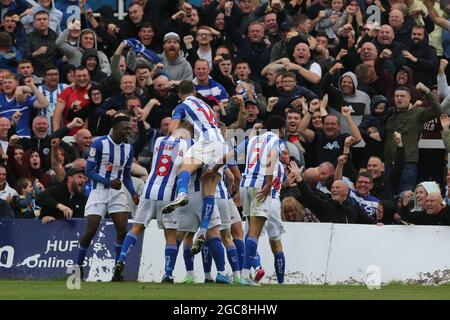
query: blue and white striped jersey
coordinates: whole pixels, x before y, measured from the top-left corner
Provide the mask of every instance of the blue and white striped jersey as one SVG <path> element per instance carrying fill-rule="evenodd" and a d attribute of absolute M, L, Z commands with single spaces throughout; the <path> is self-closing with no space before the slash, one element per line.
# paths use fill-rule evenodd
<path fill-rule="evenodd" d="M 180 138 L 171 136 L 166 136 L 157 138 L 153 152 L 154 155 L 152 160 L 151 171 L 147 179 L 143 193 L 145 199 L 170 201 L 174 199 L 176 195 L 176 185 L 178 170 L 182 163 L 182 159 L 186 152 L 188 147 L 188 145 L 186 141 Z"/>
<path fill-rule="evenodd" d="M 187 121 L 193 125 L 195 134 L 194 139 L 196 141 L 219 141 L 225 143 L 225 141 L 220 130 L 218 122 L 214 115 L 213 110 L 203 101 L 193 96 L 189 96 L 180 104 L 173 111 L 172 119 L 175 119 Z"/>
<path fill-rule="evenodd" d="M 277 164 L 276 164 L 272 182 L 271 195 L 273 199 L 280 199 L 280 190 L 283 182 L 285 181 L 286 177 L 286 172 L 284 164 L 277 160 Z"/>
<path fill-rule="evenodd" d="M 270 158 L 270 152 L 275 149 L 277 156 L 276 160 L 278 161 L 279 155 L 287 149 L 286 145 L 278 138 L 278 136 L 271 132 L 266 132 L 266 133 L 252 137 L 247 142 L 243 142 L 238 148 L 238 153 L 242 153 L 243 145 L 247 143 L 246 154 L 246 166 L 241 183 L 241 187 L 252 187 L 261 188 L 266 184 L 266 175 L 273 175 L 274 172 L 268 172 L 270 166 L 269 162 Z"/>
<path fill-rule="evenodd" d="M 116 144 L 109 135 L 108 136 L 104 136 L 94 141 L 90 149 L 88 161 L 94 163 L 95 167 L 94 171 L 101 177 L 110 181 L 112 180 L 119 179 L 123 181 L 123 173 L 126 168 L 131 169 L 133 157 L 133 149 L 131 145 L 127 143 Z M 92 190 L 99 188 L 109 189 L 109 187 L 91 179 Z"/>
<path fill-rule="evenodd" d="M 43 84 L 37 88 L 42 93 L 49 103 L 48 107 L 43 109 L 39 110 L 39 114 L 45 116 L 47 119 L 49 124 L 50 132 L 53 132 L 52 123 L 53 116 L 56 108 L 57 100 L 58 102 L 58 97 L 64 89 L 68 87 L 68 85 L 67 84 L 59 83 L 56 90 L 51 91 L 46 88 L 45 84 Z"/>

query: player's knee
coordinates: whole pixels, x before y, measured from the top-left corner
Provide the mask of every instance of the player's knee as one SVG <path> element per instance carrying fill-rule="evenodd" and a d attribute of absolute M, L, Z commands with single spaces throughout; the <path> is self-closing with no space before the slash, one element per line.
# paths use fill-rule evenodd
<path fill-rule="evenodd" d="M 273 254 L 276 254 L 282 251 L 283 251 L 283 249 L 282 245 L 281 240 L 271 240 L 273 239 L 269 240 L 270 244 Z"/>

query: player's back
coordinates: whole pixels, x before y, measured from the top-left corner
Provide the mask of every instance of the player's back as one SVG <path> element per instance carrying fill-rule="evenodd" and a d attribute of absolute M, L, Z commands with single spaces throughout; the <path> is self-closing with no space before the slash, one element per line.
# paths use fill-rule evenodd
<path fill-rule="evenodd" d="M 189 96 L 185 101 L 177 106 L 174 111 L 172 118 L 187 121 L 193 125 L 194 129 L 194 139 L 197 141 L 219 141 L 225 144 L 225 141 L 220 130 L 218 122 L 211 107 L 201 100 L 193 96 Z"/>
<path fill-rule="evenodd" d="M 284 181 L 286 178 L 284 165 L 278 159 L 276 166 L 275 165 L 274 177 L 272 183 L 271 195 L 273 199 L 280 199 L 280 194 L 281 186 Z"/>
<path fill-rule="evenodd" d="M 146 185 L 143 193 L 146 199 L 170 201 L 174 199 L 176 195 L 176 183 L 178 171 L 182 163 L 182 159 L 186 152 L 188 145 L 186 141 L 178 137 L 170 136 L 166 136 L 164 137 L 160 137 L 156 140 L 153 154 L 154 154 L 151 165 L 151 171 L 147 179 Z"/>
<path fill-rule="evenodd" d="M 246 152 L 246 166 L 241 185 L 241 187 L 252 187 L 261 188 L 265 185 L 266 175 L 270 175 L 274 172 L 268 172 L 270 165 L 270 154 L 272 150 L 277 151 L 277 156 L 280 153 L 282 144 L 278 136 L 271 132 L 266 132 L 266 133 L 252 137 L 247 143 Z"/>
<path fill-rule="evenodd" d="M 131 166 L 133 154 L 132 146 L 127 143 L 116 144 L 109 135 L 98 138 L 93 143 L 90 150 L 88 161 L 95 163 L 95 172 L 105 179 L 112 180 L 118 179 L 122 180 L 125 167 Z M 92 180 L 92 189 L 96 189 L 100 185 L 105 188 L 109 188 L 102 184 Z"/>

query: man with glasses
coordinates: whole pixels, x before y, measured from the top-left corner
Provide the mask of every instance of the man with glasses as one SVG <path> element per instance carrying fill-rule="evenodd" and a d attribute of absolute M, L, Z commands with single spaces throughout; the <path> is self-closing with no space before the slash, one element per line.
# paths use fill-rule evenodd
<path fill-rule="evenodd" d="M 355 185 L 355 190 L 350 189 L 349 194 L 349 200 L 353 205 L 357 205 L 368 215 L 375 219 L 376 217 L 376 211 L 380 200 L 369 193 L 373 187 L 373 179 L 372 175 L 368 172 L 362 172 L 358 174 Z"/>
<path fill-rule="evenodd" d="M 44 81 L 42 85 L 38 86 L 38 90 L 42 93 L 49 103 L 48 107 L 40 110 L 40 114 L 47 118 L 49 125 L 50 123 L 49 133 L 53 132 L 52 124 L 53 120 L 53 115 L 55 111 L 58 97 L 67 86 L 69 85 L 59 82 L 59 72 L 57 66 L 48 66 L 45 70 L 43 79 Z"/>

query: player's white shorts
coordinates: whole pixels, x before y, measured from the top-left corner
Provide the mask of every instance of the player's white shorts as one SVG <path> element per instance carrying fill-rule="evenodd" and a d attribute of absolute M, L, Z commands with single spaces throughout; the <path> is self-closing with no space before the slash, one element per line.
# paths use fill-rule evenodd
<path fill-rule="evenodd" d="M 240 214 L 236 205 L 233 199 L 228 199 L 230 213 L 231 225 L 232 225 L 237 222 L 242 222 L 242 220 Z"/>
<path fill-rule="evenodd" d="M 183 159 L 183 164 L 191 158 L 198 160 L 193 163 L 197 164 L 202 164 L 206 167 L 222 162 L 223 156 L 227 153 L 228 147 L 226 144 L 219 141 L 198 141 L 191 146 Z"/>
<path fill-rule="evenodd" d="M 270 193 L 263 202 L 259 202 L 256 198 L 256 196 L 261 189 L 252 187 L 240 187 L 240 195 L 241 201 L 243 208 L 243 215 L 253 217 L 263 217 L 267 219 L 270 213 L 271 206 L 271 202 L 272 198 L 271 199 Z"/>
<path fill-rule="evenodd" d="M 188 193 L 189 203 L 185 206 L 178 208 L 178 230 L 186 232 L 197 232 L 197 230 L 200 226 L 201 222 L 201 214 L 203 202 L 203 196 L 201 192 Z M 216 204 L 215 206 L 209 222 L 208 229 L 221 225 L 220 216 Z"/>
<path fill-rule="evenodd" d="M 147 227 L 151 220 L 157 218 L 158 227 L 161 229 L 178 229 L 178 209 L 170 213 L 166 214 L 162 214 L 162 208 L 170 201 L 152 200 L 146 199 L 141 197 L 139 204 L 136 210 L 135 217 L 135 223 L 142 224 Z"/>
<path fill-rule="evenodd" d="M 228 199 L 217 199 L 216 197 L 215 202 L 217 207 L 219 211 L 221 223 L 221 225 L 219 229 L 222 230 L 230 229 L 231 223 L 230 211 Z"/>
<path fill-rule="evenodd" d="M 282 234 L 286 232 L 285 231 L 282 220 L 281 219 L 281 203 L 279 199 L 273 199 L 272 197 L 271 204 L 270 214 L 265 224 L 267 233 L 268 235 L 270 240 L 281 240 L 281 238 Z"/>
<path fill-rule="evenodd" d="M 92 215 L 98 215 L 104 218 L 107 213 L 111 214 L 125 212 L 131 212 L 128 203 L 128 197 L 127 199 L 125 188 L 122 186 L 121 190 L 116 190 L 111 188 L 107 189 L 100 188 L 92 190 L 88 198 L 85 208 L 85 217 Z"/>

